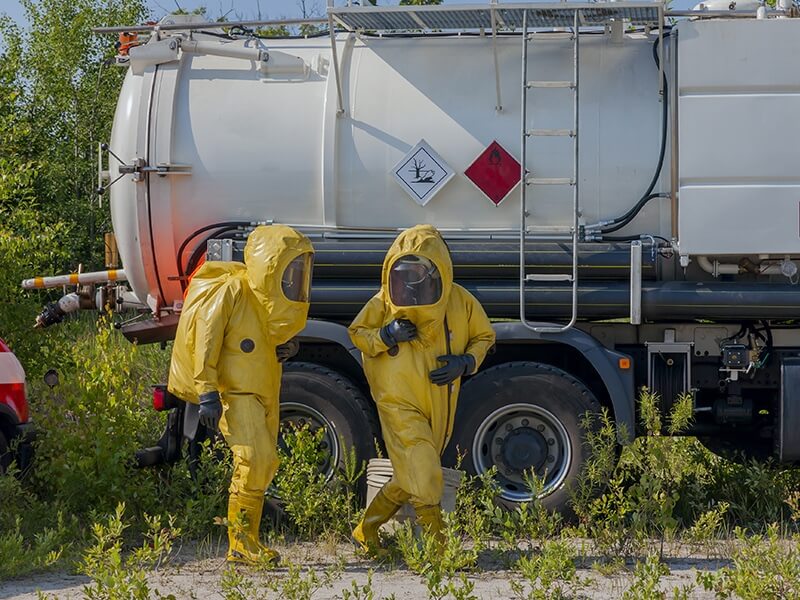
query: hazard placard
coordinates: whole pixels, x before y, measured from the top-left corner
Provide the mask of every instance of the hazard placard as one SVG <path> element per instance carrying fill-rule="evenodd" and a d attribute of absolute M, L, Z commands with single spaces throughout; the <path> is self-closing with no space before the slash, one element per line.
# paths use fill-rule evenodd
<path fill-rule="evenodd" d="M 399 184 L 413 200 L 422 206 L 426 205 L 433 197 L 453 177 L 454 172 L 447 164 L 431 147 L 425 140 L 421 140 L 417 145 L 412 148 L 394 168 L 394 177 Z"/>
<path fill-rule="evenodd" d="M 521 174 L 521 164 L 497 142 L 493 141 L 473 162 L 464 173 L 469 180 L 495 204 L 499 205 L 520 180 Z"/>

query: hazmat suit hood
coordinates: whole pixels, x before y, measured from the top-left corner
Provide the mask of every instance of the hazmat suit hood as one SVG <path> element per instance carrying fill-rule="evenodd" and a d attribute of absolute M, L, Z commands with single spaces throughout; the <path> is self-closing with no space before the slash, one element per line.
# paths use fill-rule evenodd
<path fill-rule="evenodd" d="M 426 345 L 440 335 L 453 283 L 453 265 L 448 248 L 440 234 L 433 226 L 425 224 L 415 226 L 402 232 L 396 239 L 388 251 L 383 264 L 381 293 L 386 309 L 387 323 L 395 319 L 409 319 L 416 325 L 419 338 L 410 343 Z M 414 256 L 427 258 L 435 265 L 441 277 L 442 291 L 438 300 L 433 304 L 417 306 L 398 306 L 392 300 L 390 289 L 390 272 L 396 261 L 406 256 Z"/>
<path fill-rule="evenodd" d="M 307 298 L 298 302 L 287 297 L 282 286 L 282 279 L 289 265 L 297 258 L 305 254 L 313 255 L 313 246 L 306 236 L 290 227 L 282 225 L 258 226 L 248 237 L 244 253 L 248 284 L 256 298 L 266 311 L 266 327 L 271 338 L 276 345 L 283 344 L 300 332 L 305 326 L 310 304 Z M 307 276 L 310 285 L 310 260 Z"/>

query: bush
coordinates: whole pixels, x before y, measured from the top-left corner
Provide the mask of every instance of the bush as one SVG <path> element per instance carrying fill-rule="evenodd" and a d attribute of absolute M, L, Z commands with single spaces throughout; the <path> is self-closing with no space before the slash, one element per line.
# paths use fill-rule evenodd
<path fill-rule="evenodd" d="M 84 515 L 90 512 L 111 513 L 119 502 L 126 502 L 136 514 L 158 511 L 156 480 L 152 471 L 132 469 L 136 449 L 157 439 L 163 427 L 163 418 L 149 406 L 150 383 L 164 380 L 166 354 L 153 347 L 141 348 L 129 343 L 113 330 L 109 319 L 101 318 L 80 335 L 70 349 L 70 354 L 59 367 L 62 383 L 53 390 L 46 390 L 42 384 L 33 381 L 34 398 L 33 411 L 40 433 L 36 442 L 35 484 L 43 497 L 57 498 L 73 514 Z"/>
<path fill-rule="evenodd" d="M 327 532 L 348 539 L 359 514 L 357 487 L 358 481 L 365 471 L 365 464 L 358 462 L 353 448 L 345 448 L 343 453 L 344 459 L 342 468 L 337 468 L 329 482 L 320 468 L 329 458 L 329 450 L 323 447 L 321 443 L 325 434 L 324 428 L 313 431 L 307 425 L 297 428 L 292 426 L 284 427 L 282 437 L 285 447 L 279 446 L 280 468 L 273 485 L 287 515 L 292 532 L 304 539 L 311 539 Z"/>

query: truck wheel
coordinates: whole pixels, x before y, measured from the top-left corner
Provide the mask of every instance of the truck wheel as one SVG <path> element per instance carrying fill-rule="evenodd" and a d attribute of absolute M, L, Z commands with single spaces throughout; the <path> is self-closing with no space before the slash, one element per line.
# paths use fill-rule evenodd
<path fill-rule="evenodd" d="M 375 440 L 379 435 L 379 428 L 376 414 L 371 404 L 360 390 L 347 378 L 333 370 L 316 364 L 301 362 L 289 362 L 284 365 L 280 399 L 281 407 L 281 424 L 308 425 L 313 431 L 321 427 L 326 431 L 322 442 L 325 448 L 330 450 L 329 459 L 320 467 L 330 479 L 337 468 L 343 466 L 345 453 L 352 446 L 359 461 L 366 461 L 374 456 Z"/>
<path fill-rule="evenodd" d="M 500 502 L 510 507 L 531 499 L 532 495 L 525 483 L 523 473 L 532 469 L 545 480 L 541 500 L 547 508 L 567 513 L 571 487 L 576 483 L 588 454 L 581 420 L 584 414 L 599 412 L 600 406 L 593 394 L 582 382 L 558 368 L 534 362 L 509 362 L 487 369 L 466 382 L 461 391 L 453 436 L 444 456 L 445 464 L 455 464 L 458 452 L 465 453 L 462 465 L 471 474 L 482 474 L 495 465 L 497 469 L 497 481 L 501 489 Z"/>

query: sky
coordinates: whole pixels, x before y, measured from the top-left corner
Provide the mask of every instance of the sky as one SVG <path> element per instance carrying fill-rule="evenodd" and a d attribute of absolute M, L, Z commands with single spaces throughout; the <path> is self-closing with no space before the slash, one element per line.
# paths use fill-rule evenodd
<path fill-rule="evenodd" d="M 227 14 L 230 21 L 234 18 L 251 19 L 257 18 L 260 10 L 262 19 L 295 18 L 302 16 L 301 0 L 145 0 L 156 18 L 174 10 L 178 6 L 190 11 L 200 6 L 206 6 L 209 16 L 216 17 Z M 0 11 L 5 12 L 14 19 L 18 21 L 22 19 L 24 14 L 20 6 L 19 0 L 0 0 Z M 324 15 L 328 0 L 304 0 L 307 14 Z M 458 0 L 449 3 L 488 4 L 488 0 Z M 379 5 L 386 4 L 397 4 L 399 0 L 379 0 Z M 342 4 L 347 0 L 336 0 L 337 6 Z"/>
<path fill-rule="evenodd" d="M 257 19 L 260 12 L 262 19 L 296 18 L 302 16 L 301 4 L 305 4 L 307 15 L 324 15 L 328 0 L 146 0 L 155 18 L 159 18 L 179 6 L 189 11 L 200 6 L 205 6 L 210 17 L 228 16 L 228 20 L 236 19 Z M 0 0 L 0 12 L 5 12 L 13 19 L 19 22 L 25 17 L 18 0 Z M 444 0 L 448 4 L 488 4 L 489 0 Z M 687 8 L 695 3 L 695 0 L 677 0 L 672 4 L 676 8 Z M 399 0 L 379 0 L 378 4 L 397 4 Z M 347 0 L 336 0 L 337 5 L 343 4 Z"/>

